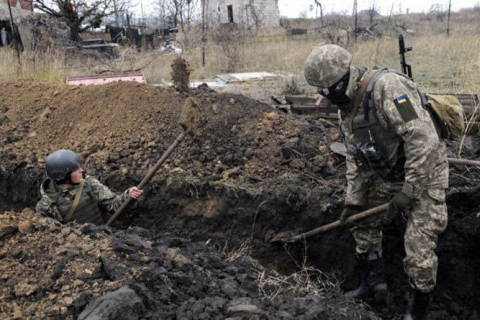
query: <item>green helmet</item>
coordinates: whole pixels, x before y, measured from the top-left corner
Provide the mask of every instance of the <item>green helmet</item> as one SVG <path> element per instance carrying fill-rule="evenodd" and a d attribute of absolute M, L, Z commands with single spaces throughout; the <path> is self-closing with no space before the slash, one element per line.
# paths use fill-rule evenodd
<path fill-rule="evenodd" d="M 340 46 L 331 44 L 327 44 L 313 51 L 308 57 L 305 62 L 304 69 L 304 73 L 306 80 L 310 85 L 318 87 L 329 88 L 340 80 L 349 70 L 352 59 L 352 55 Z"/>

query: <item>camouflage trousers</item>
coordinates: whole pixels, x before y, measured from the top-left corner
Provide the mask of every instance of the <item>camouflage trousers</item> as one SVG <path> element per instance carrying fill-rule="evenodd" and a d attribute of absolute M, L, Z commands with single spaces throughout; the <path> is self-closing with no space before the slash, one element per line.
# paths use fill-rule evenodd
<path fill-rule="evenodd" d="M 435 287 L 437 274 L 438 260 L 435 250 L 437 245 L 438 235 L 444 231 L 447 225 L 448 216 L 445 201 L 445 190 L 441 189 L 431 189 L 425 191 L 410 211 L 406 213 L 407 221 L 406 230 L 404 236 L 404 243 L 406 255 L 403 261 L 404 270 L 418 289 L 425 291 L 430 291 Z M 382 226 L 392 221 L 395 217 L 385 213 L 371 218 L 367 219 L 353 227 L 350 230 L 356 242 L 356 252 L 359 254 L 369 252 L 379 252 L 382 248 Z M 381 190 L 378 188 L 374 197 L 369 197 L 369 199 L 375 198 L 375 202 L 379 202 L 378 204 L 370 203 L 371 207 L 387 202 L 393 192 L 384 186 Z M 394 188 L 393 189 L 400 190 L 400 188 Z"/>

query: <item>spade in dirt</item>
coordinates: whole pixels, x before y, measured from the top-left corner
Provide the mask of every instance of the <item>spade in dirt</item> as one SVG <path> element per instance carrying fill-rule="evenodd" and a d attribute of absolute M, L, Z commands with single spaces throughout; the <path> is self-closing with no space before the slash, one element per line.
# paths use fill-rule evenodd
<path fill-rule="evenodd" d="M 303 240 L 311 236 L 331 230 L 340 227 L 341 225 L 339 220 L 331 223 L 323 226 L 301 234 L 296 234 L 292 231 L 288 231 L 279 233 L 272 238 L 268 243 L 294 243 L 300 240 Z M 386 203 L 351 216 L 345 220 L 345 224 L 347 225 L 357 221 L 373 215 L 388 210 L 388 203 Z"/>
<path fill-rule="evenodd" d="M 189 97 L 185 102 L 180 116 L 179 123 L 183 131 L 178 135 L 176 139 L 157 162 L 149 171 L 142 181 L 138 184 L 137 188 L 143 189 L 148 182 L 149 182 L 160 167 L 185 137 L 188 134 L 195 135 L 200 121 L 200 109 L 197 102 L 193 98 Z M 108 226 L 123 212 L 132 199 L 131 197 L 128 197 L 114 214 L 108 221 L 106 224 Z"/>
<path fill-rule="evenodd" d="M 308 237 L 334 229 L 341 226 L 340 221 L 336 221 L 331 223 L 309 231 L 301 234 L 297 234 L 292 231 L 288 231 L 279 233 L 272 238 L 268 243 L 294 243 L 300 240 L 304 240 Z M 389 204 L 384 204 L 379 206 L 378 206 L 356 214 L 346 219 L 345 223 L 352 223 L 370 216 L 387 210 Z M 335 153 L 346 157 L 349 152 L 343 143 L 336 142 L 329 146 L 331 151 Z M 448 162 L 452 164 L 462 164 L 467 165 L 480 166 L 480 161 L 471 160 L 465 159 L 447 158 Z"/>

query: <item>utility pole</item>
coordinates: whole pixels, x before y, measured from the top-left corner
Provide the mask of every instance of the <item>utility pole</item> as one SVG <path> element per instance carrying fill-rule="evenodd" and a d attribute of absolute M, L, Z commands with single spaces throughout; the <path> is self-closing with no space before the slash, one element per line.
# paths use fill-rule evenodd
<path fill-rule="evenodd" d="M 357 10 L 357 0 L 354 0 L 353 9 L 352 15 L 354 16 L 354 41 L 356 44 L 357 38 L 358 23 L 357 18 L 358 17 Z"/>
<path fill-rule="evenodd" d="M 205 64 L 205 47 L 206 43 L 205 28 L 205 4 L 206 0 L 202 0 L 202 65 L 204 68 Z"/>
<path fill-rule="evenodd" d="M 450 34 L 450 22 L 451 6 L 451 0 L 449 0 L 448 12 L 447 21 L 447 38 Z"/>
<path fill-rule="evenodd" d="M 18 64 L 21 65 L 20 56 L 20 47 L 21 43 L 20 42 L 20 38 L 17 27 L 16 26 L 13 20 L 13 16 L 12 14 L 10 0 L 7 0 L 8 8 L 9 9 L 10 21 L 11 31 L 13 36 L 14 46 L 17 56 Z M 22 52 L 23 50 L 23 44 L 22 46 Z"/>
<path fill-rule="evenodd" d="M 320 24 L 322 28 L 323 26 L 323 13 L 322 6 L 319 0 L 315 0 L 316 7 L 315 12 L 315 18 L 318 19 L 318 10 L 320 10 Z"/>

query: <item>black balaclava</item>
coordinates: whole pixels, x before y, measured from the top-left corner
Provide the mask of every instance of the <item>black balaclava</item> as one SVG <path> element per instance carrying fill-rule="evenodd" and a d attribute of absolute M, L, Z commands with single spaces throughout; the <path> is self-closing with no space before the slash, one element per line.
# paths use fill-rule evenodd
<path fill-rule="evenodd" d="M 329 99 L 331 102 L 339 107 L 341 111 L 346 112 L 350 111 L 351 105 L 351 100 L 346 94 L 347 89 L 349 80 L 350 72 L 347 72 L 341 79 L 330 87 L 319 91 L 321 95 Z"/>

